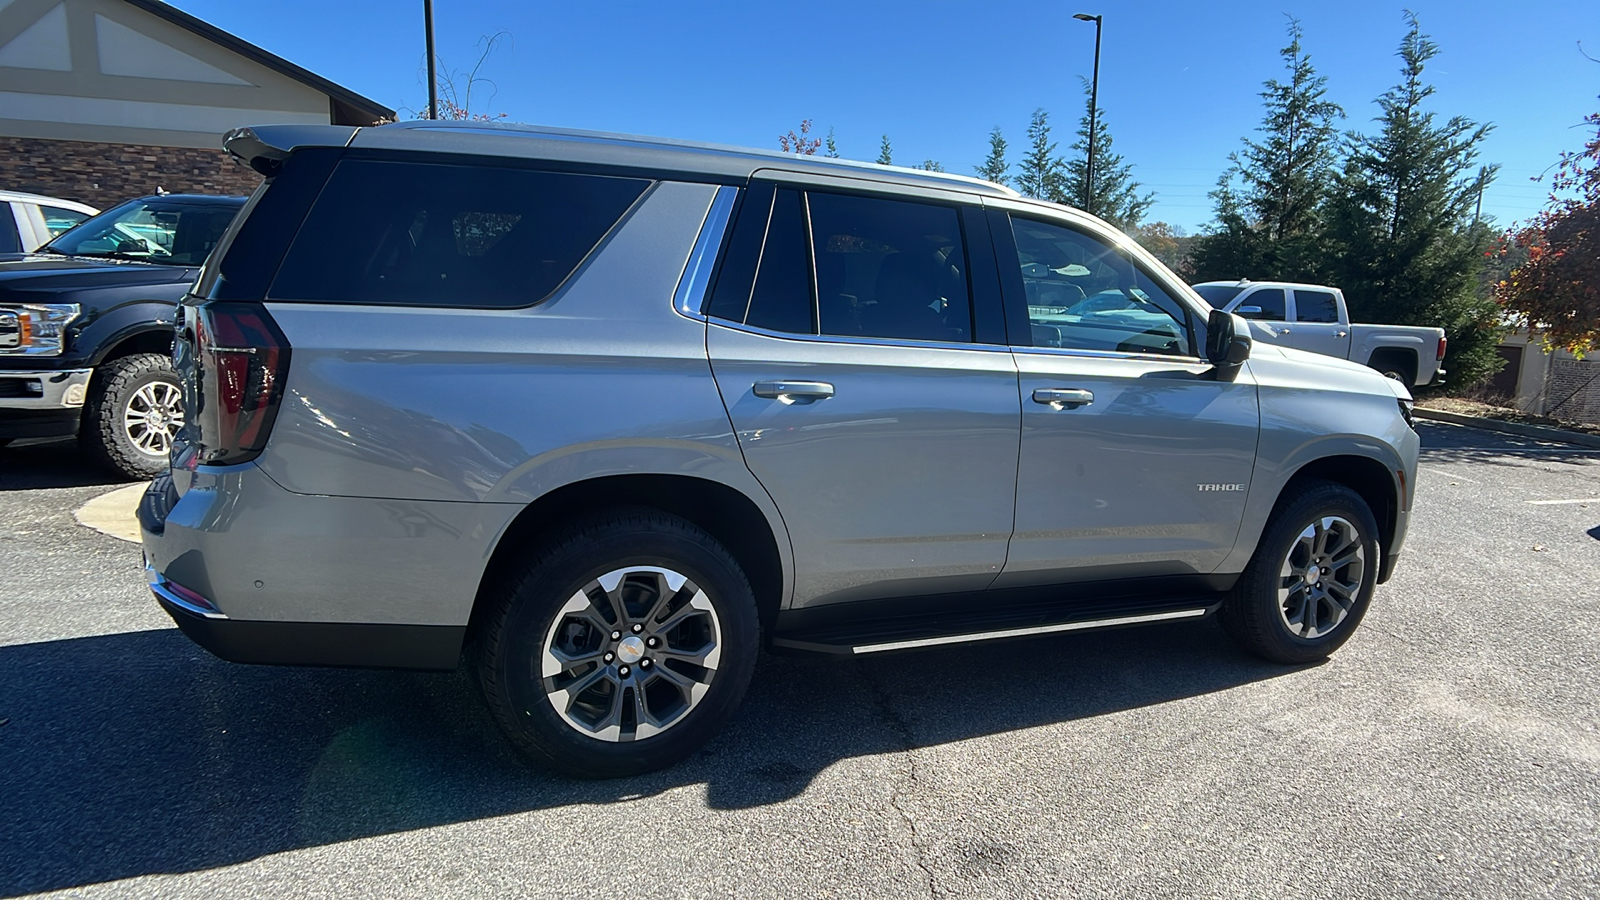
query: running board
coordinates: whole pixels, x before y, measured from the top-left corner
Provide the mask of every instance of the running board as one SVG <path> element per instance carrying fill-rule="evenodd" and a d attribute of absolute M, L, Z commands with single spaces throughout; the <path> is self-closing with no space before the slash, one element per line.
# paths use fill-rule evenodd
<path fill-rule="evenodd" d="M 1003 629 L 932 635 L 923 637 L 859 643 L 810 641 L 789 637 L 775 637 L 772 642 L 774 647 L 836 654 L 859 655 L 890 651 L 1035 636 L 1081 630 L 1204 617 L 1212 607 L 1197 607 L 1107 618 L 1081 620 Z"/>

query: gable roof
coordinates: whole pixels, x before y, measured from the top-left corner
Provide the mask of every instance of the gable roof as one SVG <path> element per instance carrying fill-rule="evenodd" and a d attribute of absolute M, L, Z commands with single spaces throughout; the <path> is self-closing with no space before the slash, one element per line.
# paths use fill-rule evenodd
<path fill-rule="evenodd" d="M 316 74 L 159 0 L 123 0 L 131 5 L 154 15 L 329 96 L 331 101 L 332 125 L 373 125 L 385 120 L 392 121 L 396 118 L 396 111 Z"/>

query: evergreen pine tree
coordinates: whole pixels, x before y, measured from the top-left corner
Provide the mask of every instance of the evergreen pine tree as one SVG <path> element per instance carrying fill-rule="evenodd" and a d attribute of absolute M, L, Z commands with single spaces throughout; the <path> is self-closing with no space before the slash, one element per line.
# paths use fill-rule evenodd
<path fill-rule="evenodd" d="M 1032 115 L 1028 130 L 1029 150 L 1020 164 L 1013 186 L 1025 196 L 1058 202 L 1062 200 L 1063 165 L 1056 153 L 1057 143 L 1050 141 L 1050 129 L 1047 112 L 1039 107 Z"/>
<path fill-rule="evenodd" d="M 1475 205 L 1480 189 L 1492 179 L 1497 166 L 1477 167 L 1478 148 L 1492 127 L 1458 116 L 1441 123 L 1421 106 L 1435 91 L 1421 79 L 1426 63 L 1438 53 L 1437 46 L 1423 33 L 1415 15 L 1407 11 L 1408 32 L 1401 43 L 1402 81 L 1379 98 L 1378 134 L 1350 136 L 1347 162 L 1333 185 L 1324 242 L 1331 252 L 1333 283 L 1342 288 L 1355 321 L 1442 326 L 1451 340 L 1446 364 L 1453 386 L 1469 386 L 1498 370 L 1498 308 L 1479 291 L 1479 276 L 1491 238 L 1489 225 L 1475 221 Z"/>
<path fill-rule="evenodd" d="M 930 159 L 925 161 L 918 167 L 926 171 L 941 172 L 941 173 L 946 171 L 940 162 Z"/>
<path fill-rule="evenodd" d="M 1325 257 L 1318 234 L 1337 149 L 1334 121 L 1344 116 L 1342 108 L 1326 99 L 1326 77 L 1317 75 L 1302 44 L 1303 29 L 1292 17 L 1288 26 L 1289 44 L 1281 50 L 1288 76 L 1287 81 L 1267 80 L 1261 93 L 1266 111 L 1258 131 L 1265 136 L 1258 141 L 1245 138 L 1243 152 L 1229 155 L 1230 166 L 1211 195 L 1216 204 L 1217 228 L 1202 238 L 1193 252 L 1197 277 L 1212 279 L 1243 277 L 1317 282 L 1326 276 Z"/>
<path fill-rule="evenodd" d="M 834 129 L 831 125 L 825 140 L 825 156 L 829 158 L 839 158 L 840 156 L 836 143 Z"/>
<path fill-rule="evenodd" d="M 984 163 L 975 169 L 977 176 L 986 180 L 999 184 L 1007 184 L 1007 173 L 1009 166 L 1005 159 L 1007 144 L 998 125 L 994 126 L 989 136 L 990 147 L 989 154 Z"/>
<path fill-rule="evenodd" d="M 1062 164 L 1062 196 L 1060 201 L 1088 212 L 1123 230 L 1135 228 L 1154 201 L 1154 192 L 1139 194 L 1140 184 L 1132 179 L 1132 165 L 1112 150 L 1113 140 L 1108 127 L 1104 109 L 1098 109 L 1093 121 L 1095 162 L 1093 173 L 1093 185 L 1089 183 L 1087 156 L 1091 126 L 1089 110 L 1090 86 L 1085 84 L 1085 112 L 1081 119 L 1076 141 L 1070 147 L 1074 155 Z"/>
<path fill-rule="evenodd" d="M 880 155 L 876 162 L 882 165 L 892 165 L 891 145 L 886 133 L 882 138 L 881 142 Z"/>

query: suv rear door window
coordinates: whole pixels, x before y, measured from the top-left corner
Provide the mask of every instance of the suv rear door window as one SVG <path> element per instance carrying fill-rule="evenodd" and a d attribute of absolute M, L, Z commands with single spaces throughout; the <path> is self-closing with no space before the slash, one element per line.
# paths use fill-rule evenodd
<path fill-rule="evenodd" d="M 968 270 L 959 216 L 955 208 L 890 199 L 810 192 L 809 199 L 813 248 L 816 262 L 820 329 L 822 334 L 927 341 L 971 342 L 973 334 Z"/>
<path fill-rule="evenodd" d="M 815 334 L 811 269 L 802 197 L 797 190 L 777 191 L 745 323 L 752 326 L 777 331 L 806 334 Z"/>
<path fill-rule="evenodd" d="M 648 180 L 595 175 L 543 172 L 497 166 L 462 166 L 348 159 L 339 164 L 300 229 L 269 292 L 274 299 L 345 303 L 480 308 L 506 308 L 533 305 L 548 296 L 573 272 L 650 185 Z"/>

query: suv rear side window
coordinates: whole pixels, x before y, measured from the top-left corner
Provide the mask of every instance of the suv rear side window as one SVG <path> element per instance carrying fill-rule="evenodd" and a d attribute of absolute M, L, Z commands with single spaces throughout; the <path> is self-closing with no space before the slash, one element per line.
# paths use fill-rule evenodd
<path fill-rule="evenodd" d="M 926 341 L 969 342 L 973 340 L 969 278 L 959 216 L 955 208 L 897 200 L 811 192 L 808 196 L 817 273 L 819 316 L 821 334 Z"/>
<path fill-rule="evenodd" d="M 495 166 L 464 166 L 347 159 L 338 165 L 295 238 L 269 293 L 275 299 L 344 303 L 505 309 L 533 305 L 548 296 L 569 276 L 650 185 L 647 180 L 594 175 L 543 172 Z"/>

